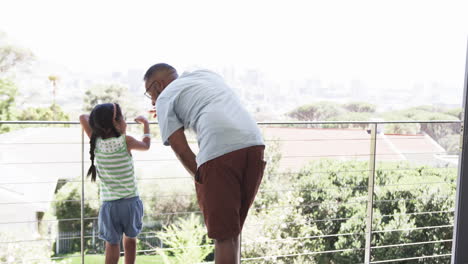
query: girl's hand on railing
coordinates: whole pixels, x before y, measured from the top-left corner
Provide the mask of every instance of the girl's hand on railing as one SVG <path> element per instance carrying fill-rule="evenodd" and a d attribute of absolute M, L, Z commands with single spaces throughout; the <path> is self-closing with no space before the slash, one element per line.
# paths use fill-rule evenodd
<path fill-rule="evenodd" d="M 148 124 L 148 121 L 146 117 L 139 115 L 141 116 L 139 116 L 135 118 L 135 122 L 142 124 Z"/>

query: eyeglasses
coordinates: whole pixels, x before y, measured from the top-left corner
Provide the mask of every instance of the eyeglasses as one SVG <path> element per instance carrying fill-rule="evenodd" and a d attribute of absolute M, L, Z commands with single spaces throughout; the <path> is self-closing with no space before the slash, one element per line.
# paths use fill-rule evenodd
<path fill-rule="evenodd" d="M 152 99 L 152 94 L 149 92 L 153 89 L 155 90 L 157 95 L 160 93 L 156 91 L 158 90 L 154 88 L 156 87 L 154 86 L 158 83 L 157 82 L 153 82 L 150 86 L 145 92 L 144 94 L 147 98 Z"/>
<path fill-rule="evenodd" d="M 147 98 L 152 99 L 152 97 L 150 93 L 149 94 L 148 90 L 144 92 L 144 94 Z"/>
<path fill-rule="evenodd" d="M 157 89 L 155 89 L 154 85 L 158 83 L 154 82 L 145 92 L 144 95 L 148 98 L 152 100 L 153 98 L 152 99 L 152 94 L 149 92 L 153 89 L 154 89 L 156 93 L 156 97 L 159 96 L 160 92 L 159 93 Z"/>

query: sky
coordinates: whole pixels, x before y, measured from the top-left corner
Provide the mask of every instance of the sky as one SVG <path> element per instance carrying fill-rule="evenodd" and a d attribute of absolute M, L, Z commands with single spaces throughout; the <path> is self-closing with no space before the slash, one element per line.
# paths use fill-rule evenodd
<path fill-rule="evenodd" d="M 145 69 L 157 62 L 167 62 L 179 69 L 193 65 L 209 68 L 234 67 L 238 69 L 256 69 L 271 77 L 281 80 L 319 79 L 336 81 L 359 79 L 371 84 L 391 86 L 401 83 L 418 82 L 442 82 L 463 85 L 468 35 L 468 1 L 395 0 L 389 1 L 373 0 L 369 1 L 349 0 L 304 1 L 246 0 L 227 1 L 221 0 L 119 1 L 1 0 L 0 31 L 5 31 L 10 39 L 24 47 L 30 48 L 38 58 L 63 65 L 73 70 L 102 73 L 136 68 Z"/>

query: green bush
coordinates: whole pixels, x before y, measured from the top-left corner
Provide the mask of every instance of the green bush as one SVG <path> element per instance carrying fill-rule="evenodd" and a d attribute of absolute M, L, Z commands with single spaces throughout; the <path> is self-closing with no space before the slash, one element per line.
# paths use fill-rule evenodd
<path fill-rule="evenodd" d="M 54 210 L 55 216 L 58 221 L 58 233 L 69 232 L 79 232 L 81 229 L 81 221 L 79 220 L 81 216 L 81 184 L 78 182 L 68 182 L 55 194 L 55 206 Z M 85 218 L 93 218 L 98 216 L 100 202 L 98 196 L 98 183 L 85 182 L 85 192 L 86 198 L 84 208 L 84 212 Z M 103 250 L 101 240 L 97 238 L 96 220 L 92 219 L 86 219 L 84 222 L 85 234 L 89 237 L 94 228 L 96 236 L 95 244 L 92 244 L 92 238 L 87 238 L 85 242 L 85 250 L 90 252 L 101 251 Z M 73 239 L 71 245 L 66 253 L 79 252 L 81 249 L 80 239 Z M 71 220 L 62 220 L 64 219 L 73 219 Z M 55 248 L 55 244 L 54 242 L 53 248 Z"/>
<path fill-rule="evenodd" d="M 259 258 L 267 256 L 294 255 L 287 257 L 259 259 L 258 263 L 293 263 L 294 261 L 312 263 L 358 263 L 364 261 L 364 252 L 365 240 L 368 168 L 368 162 L 354 161 L 322 160 L 311 163 L 298 173 L 264 183 L 251 211 L 243 235 L 243 258 Z M 450 211 L 454 208 L 456 168 L 440 168 L 414 167 L 407 163 L 379 163 L 376 172 L 374 202 L 374 217 L 373 230 L 378 231 L 448 225 L 453 222 L 453 213 L 440 213 L 418 214 L 422 212 Z M 452 227 L 447 228 L 433 228 L 409 231 L 378 232 L 373 235 L 372 246 L 378 246 L 451 239 Z M 400 247 L 378 248 L 372 250 L 372 259 L 381 260 L 450 253 L 451 243 L 436 243 L 432 244 Z M 331 250 L 347 250 L 343 252 L 333 253 L 302 255 L 308 252 L 333 251 Z M 439 263 L 440 259 L 427 260 L 423 263 Z M 346 235 L 326 237 L 334 234 Z"/>
<path fill-rule="evenodd" d="M 165 264 L 176 263 L 185 263 L 189 264 L 202 262 L 213 250 L 213 245 L 210 244 L 207 236 L 205 227 L 199 215 L 192 214 L 187 218 L 179 218 L 175 223 L 163 228 L 164 229 L 156 234 L 162 239 L 164 247 L 162 248 L 158 248 L 157 251 L 162 257 Z M 170 256 L 174 256 L 171 259 Z"/>
<path fill-rule="evenodd" d="M 21 243 L 12 243 L 12 241 L 20 240 L 17 234 L 11 234 L 3 232 L 0 235 L 0 263 L 17 263 L 40 264 L 50 264 L 57 263 L 50 260 L 51 251 L 50 248 L 50 241 L 42 240 L 32 241 L 28 243 L 23 242 Z M 62 263 L 67 263 L 65 262 L 59 262 Z"/>

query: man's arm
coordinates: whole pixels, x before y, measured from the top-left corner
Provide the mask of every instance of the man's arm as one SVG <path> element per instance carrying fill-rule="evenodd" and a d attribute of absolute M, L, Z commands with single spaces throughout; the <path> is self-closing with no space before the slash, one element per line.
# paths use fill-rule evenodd
<path fill-rule="evenodd" d="M 168 139 L 171 147 L 180 161 L 188 172 L 195 178 L 196 170 L 197 170 L 196 157 L 188 144 L 186 137 L 184 133 L 184 128 L 182 127 L 174 132 Z"/>
<path fill-rule="evenodd" d="M 90 126 L 89 125 L 89 115 L 87 114 L 83 114 L 79 116 L 80 123 L 81 125 L 84 131 L 85 131 L 89 138 L 91 138 L 92 132 L 92 130 Z"/>

